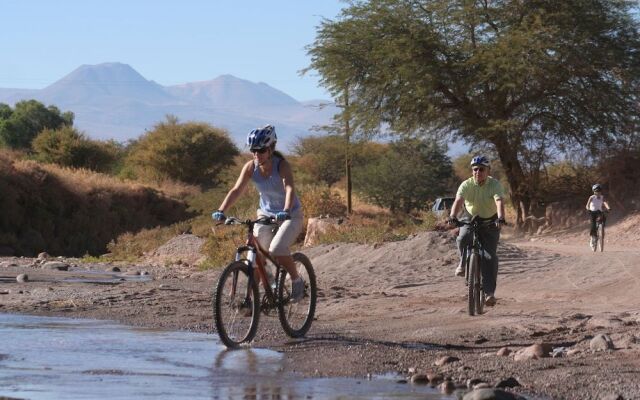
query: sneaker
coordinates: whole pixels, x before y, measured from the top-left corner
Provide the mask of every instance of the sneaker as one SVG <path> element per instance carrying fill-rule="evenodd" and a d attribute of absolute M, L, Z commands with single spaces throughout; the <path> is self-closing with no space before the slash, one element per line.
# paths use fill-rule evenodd
<path fill-rule="evenodd" d="M 465 274 L 462 263 L 462 259 L 455 271 L 455 276 L 464 277 Z"/>
<path fill-rule="evenodd" d="M 292 282 L 292 286 L 291 301 L 293 302 L 297 302 L 301 300 L 304 296 L 305 282 L 303 278 L 299 276 L 299 278 L 295 280 Z"/>
<path fill-rule="evenodd" d="M 485 305 L 491 307 L 495 306 L 497 300 L 496 299 L 494 295 L 488 294 L 485 298 Z"/>

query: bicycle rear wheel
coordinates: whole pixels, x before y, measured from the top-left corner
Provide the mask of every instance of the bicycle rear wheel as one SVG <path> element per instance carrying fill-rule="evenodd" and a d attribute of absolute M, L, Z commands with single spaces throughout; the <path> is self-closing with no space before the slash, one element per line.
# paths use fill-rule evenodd
<path fill-rule="evenodd" d="M 472 253 L 469 262 L 468 299 L 468 312 L 470 316 L 482 314 L 483 300 L 481 285 L 481 277 L 479 259 L 479 254 Z"/>
<path fill-rule="evenodd" d="M 604 224 L 600 223 L 598 227 L 598 245 L 601 252 L 605 251 L 604 250 L 604 243 L 605 235 Z"/>
<path fill-rule="evenodd" d="M 291 301 L 292 285 L 292 281 L 288 273 L 281 274 L 278 289 L 278 311 L 279 319 L 283 329 L 288 336 L 295 338 L 304 336 L 310 328 L 314 317 L 317 299 L 317 295 L 316 276 L 310 261 L 303 253 L 294 253 L 293 257 L 298 274 L 303 278 L 305 282 L 303 298 L 297 302 Z"/>
<path fill-rule="evenodd" d="M 257 331 L 260 312 L 259 292 L 257 282 L 253 279 L 249 280 L 248 267 L 244 262 L 236 261 L 226 266 L 219 278 L 214 295 L 213 304 L 215 325 L 221 341 L 229 348 L 236 348 L 242 344 L 250 342 L 255 336 Z"/>

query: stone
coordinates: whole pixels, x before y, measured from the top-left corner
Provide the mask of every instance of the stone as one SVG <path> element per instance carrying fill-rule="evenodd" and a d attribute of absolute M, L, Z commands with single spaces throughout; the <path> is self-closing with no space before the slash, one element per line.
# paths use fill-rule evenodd
<path fill-rule="evenodd" d="M 465 394 L 462 400 L 522 400 L 523 398 L 512 393 L 501 390 L 499 389 L 484 388 L 480 389 L 476 389 L 472 391 Z"/>
<path fill-rule="evenodd" d="M 342 219 L 326 218 L 317 218 L 309 218 L 307 224 L 307 228 L 306 232 L 303 246 L 306 247 L 316 245 L 318 242 L 320 235 L 327 232 L 330 229 L 340 224 Z"/>
<path fill-rule="evenodd" d="M 40 260 L 45 260 L 49 258 L 50 257 L 48 253 L 44 252 L 42 252 L 38 254 L 37 259 Z"/>
<path fill-rule="evenodd" d="M 433 386 L 437 385 L 444 380 L 444 376 L 441 374 L 431 371 L 427 373 L 427 377 L 429 381 Z"/>
<path fill-rule="evenodd" d="M 413 374 L 410 379 L 411 383 L 416 384 L 428 384 L 429 382 L 427 375 L 418 373 L 417 374 Z"/>
<path fill-rule="evenodd" d="M 20 283 L 24 283 L 29 281 L 29 278 L 27 274 L 20 274 L 16 277 L 16 281 Z"/>
<path fill-rule="evenodd" d="M 519 350 L 515 353 L 514 358 L 515 361 L 520 361 L 536 359 L 549 357 L 552 350 L 552 346 L 547 343 L 537 343 L 527 347 Z"/>
<path fill-rule="evenodd" d="M 591 340 L 589 345 L 591 350 L 596 351 L 602 351 L 607 350 L 614 349 L 614 345 L 612 339 L 606 334 L 598 334 Z"/>
<path fill-rule="evenodd" d="M 45 262 L 42 266 L 43 269 L 57 270 L 62 271 L 68 271 L 69 269 L 69 264 L 59 261 L 48 261 L 50 262 Z"/>
<path fill-rule="evenodd" d="M 503 347 L 496 353 L 498 357 L 499 356 L 503 357 L 508 356 L 512 353 L 512 350 L 507 347 Z"/>
<path fill-rule="evenodd" d="M 113 266 L 109 268 L 108 267 L 107 272 L 121 272 L 120 268 L 116 266 Z"/>
<path fill-rule="evenodd" d="M 451 356 L 444 356 L 437 360 L 436 360 L 434 364 L 437 366 L 442 366 L 447 364 L 452 363 L 456 361 L 459 361 L 459 358 Z"/>
<path fill-rule="evenodd" d="M 445 394 L 449 394 L 453 393 L 455 389 L 455 385 L 452 381 L 448 380 L 443 382 L 442 382 L 439 387 L 441 392 Z"/>
<path fill-rule="evenodd" d="M 515 378 L 514 377 L 510 377 L 505 379 L 504 379 L 497 382 L 494 386 L 494 387 L 499 388 L 512 388 L 521 386 L 520 382 Z"/>

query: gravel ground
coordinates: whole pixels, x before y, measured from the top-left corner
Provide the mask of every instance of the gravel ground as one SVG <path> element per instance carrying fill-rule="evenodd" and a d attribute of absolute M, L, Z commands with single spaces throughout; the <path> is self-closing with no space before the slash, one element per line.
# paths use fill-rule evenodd
<path fill-rule="evenodd" d="M 285 336 L 274 315 L 261 318 L 258 336 L 251 346 L 269 348 L 287 353 L 287 369 L 308 376 L 366 376 L 370 374 L 395 372 L 414 380 L 427 379 L 444 391 L 471 386 L 498 386 L 529 399 L 640 399 L 640 333 L 640 300 L 637 238 L 610 227 L 606 253 L 593 253 L 587 248 L 585 231 L 526 240 L 511 238 L 506 231 L 499 250 L 501 263 L 497 294 L 498 304 L 481 316 L 469 317 L 465 310 L 465 288 L 462 279 L 452 275 L 456 261 L 453 232 L 425 232 L 403 241 L 379 245 L 335 244 L 302 249 L 312 260 L 318 277 L 319 299 L 315 322 L 306 338 L 293 340 Z M 155 253 L 151 264 L 82 263 L 73 259 L 0 258 L 0 312 L 8 312 L 117 320 L 131 325 L 214 333 L 211 296 L 219 271 L 201 271 L 184 260 L 198 259 L 180 252 L 193 252 L 193 238 L 182 236 L 169 245 L 179 262 L 172 263 L 166 249 Z M 69 271 L 59 271 L 51 261 L 69 265 Z M 22 274 L 29 276 L 25 282 L 15 280 Z M 157 263 L 158 254 L 163 256 L 163 266 Z"/>

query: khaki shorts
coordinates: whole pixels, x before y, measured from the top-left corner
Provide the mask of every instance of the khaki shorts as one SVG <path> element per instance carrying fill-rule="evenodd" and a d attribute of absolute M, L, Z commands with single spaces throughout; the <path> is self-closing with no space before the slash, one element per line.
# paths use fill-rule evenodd
<path fill-rule="evenodd" d="M 287 256 L 291 254 L 290 247 L 295 241 L 303 228 L 303 213 L 300 208 L 290 214 L 292 218 L 281 223 L 277 232 L 273 233 L 274 225 L 255 224 L 253 232 L 262 248 L 268 249 L 271 254 L 275 256 Z M 258 209 L 258 217 L 267 216 Z"/>

